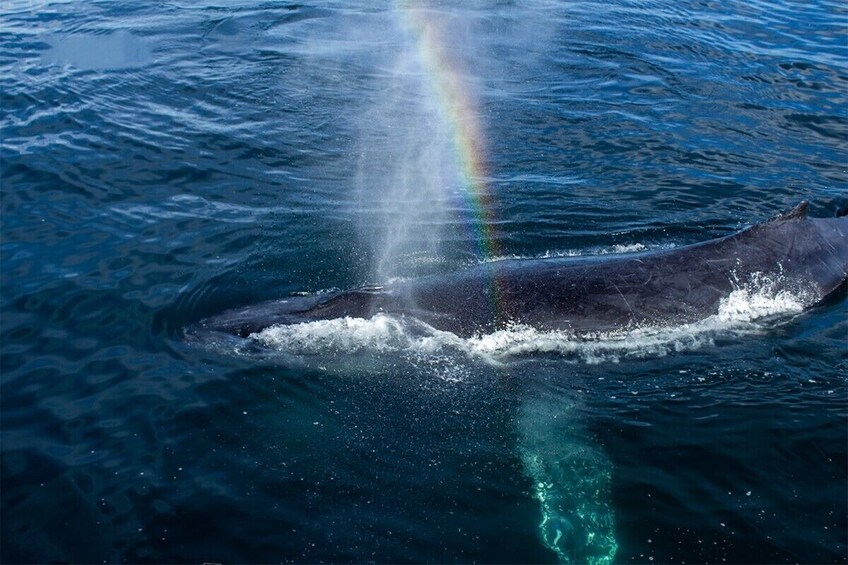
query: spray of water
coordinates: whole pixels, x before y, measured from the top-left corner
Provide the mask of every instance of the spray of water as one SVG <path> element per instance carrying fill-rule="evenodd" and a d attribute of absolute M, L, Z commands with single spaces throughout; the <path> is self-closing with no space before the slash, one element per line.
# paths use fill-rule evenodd
<path fill-rule="evenodd" d="M 398 8 L 390 25 L 378 31 L 385 35 L 383 43 L 394 46 L 380 63 L 382 70 L 375 78 L 378 94 L 361 116 L 356 187 L 363 219 L 362 232 L 376 251 L 374 280 L 384 281 L 397 276 L 416 274 L 417 268 L 440 257 L 445 225 L 450 223 L 453 203 L 464 188 L 449 120 L 444 111 L 436 82 L 423 54 L 415 25 L 415 8 Z"/>
<path fill-rule="evenodd" d="M 515 79 L 528 69 L 544 36 L 553 33 L 549 26 L 551 7 L 541 0 L 533 0 L 518 6 L 472 0 L 460 3 L 441 3 L 401 0 L 394 3 L 393 16 L 385 25 L 370 29 L 371 41 L 383 46 L 375 60 L 369 91 L 373 95 L 359 117 L 359 139 L 356 184 L 364 237 L 375 251 L 374 280 L 382 282 L 398 276 L 413 276 L 441 268 L 446 260 L 467 260 L 469 253 L 479 260 L 499 255 L 499 239 L 495 233 L 495 199 L 490 181 L 486 115 L 480 94 L 495 85 L 501 93 L 522 80 Z"/>

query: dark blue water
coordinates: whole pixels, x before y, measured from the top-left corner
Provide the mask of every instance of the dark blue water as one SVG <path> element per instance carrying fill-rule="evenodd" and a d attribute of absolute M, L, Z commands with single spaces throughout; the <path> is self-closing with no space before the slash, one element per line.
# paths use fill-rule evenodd
<path fill-rule="evenodd" d="M 452 270 L 485 259 L 484 250 L 521 257 L 666 248 L 726 235 L 809 199 L 812 215 L 829 216 L 846 203 L 848 184 L 848 11 L 841 2 L 520 2 L 439 3 L 414 13 L 441 25 L 440 53 L 449 55 L 474 106 L 489 196 L 485 212 L 464 191 L 449 115 L 432 87 L 436 70 L 422 66 L 409 5 L 333 2 L 306 5 L 264 2 L 11 2 L 0 7 L 0 118 L 2 193 L 0 325 L 2 329 L 2 498 L 0 558 L 3 562 L 553 562 L 845 562 L 848 558 L 848 307 L 843 294 L 809 311 L 738 329 L 682 331 L 589 345 L 518 333 L 434 344 L 389 327 L 317 330 L 310 342 L 281 341 L 274 356 L 187 343 L 183 329 L 206 316 L 259 300 L 373 282 L 390 240 L 397 276 Z"/>

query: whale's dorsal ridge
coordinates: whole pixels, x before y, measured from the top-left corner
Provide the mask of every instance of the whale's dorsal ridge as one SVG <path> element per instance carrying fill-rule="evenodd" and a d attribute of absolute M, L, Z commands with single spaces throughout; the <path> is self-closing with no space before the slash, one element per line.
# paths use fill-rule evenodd
<path fill-rule="evenodd" d="M 801 201 L 796 207 L 769 220 L 769 223 L 774 222 L 780 222 L 799 219 L 806 219 L 808 215 L 809 203 L 808 201 Z"/>

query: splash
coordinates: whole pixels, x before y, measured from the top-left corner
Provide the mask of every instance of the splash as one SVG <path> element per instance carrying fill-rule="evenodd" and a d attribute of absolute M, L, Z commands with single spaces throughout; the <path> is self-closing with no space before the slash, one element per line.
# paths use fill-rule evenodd
<path fill-rule="evenodd" d="M 481 360 L 492 365 L 507 363 L 512 358 L 538 354 L 555 354 L 567 359 L 590 364 L 619 361 L 623 359 L 659 357 L 677 352 L 692 350 L 713 344 L 715 336 L 727 333 L 741 335 L 761 332 L 766 327 L 763 322 L 785 319 L 802 311 L 815 301 L 815 295 L 799 287 L 789 291 L 784 277 L 754 274 L 747 283 L 738 283 L 735 289 L 722 299 L 715 314 L 691 323 L 672 325 L 647 325 L 593 333 L 577 333 L 565 330 L 541 330 L 529 326 L 516 324 L 491 333 L 462 338 L 452 333 L 439 330 L 413 318 L 379 314 L 369 319 L 345 318 L 271 327 L 252 335 L 250 339 L 267 348 L 302 356 L 335 356 L 367 351 L 405 355 L 419 363 L 429 357 L 452 355 L 455 359 L 466 358 Z"/>

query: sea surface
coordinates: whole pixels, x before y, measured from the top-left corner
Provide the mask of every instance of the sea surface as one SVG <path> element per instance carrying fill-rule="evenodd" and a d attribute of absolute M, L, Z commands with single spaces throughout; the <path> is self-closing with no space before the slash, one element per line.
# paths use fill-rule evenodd
<path fill-rule="evenodd" d="M 741 288 L 718 316 L 697 325 L 579 339 L 517 327 L 471 338 L 415 331 L 393 319 L 347 320 L 268 332 L 249 346 L 191 341 L 187 327 L 225 310 L 265 300 L 446 272 L 501 258 L 649 252 L 727 235 L 810 200 L 812 216 L 831 216 L 848 203 L 848 8 L 840 0 L 715 2 L 697 0 L 469 2 L 69 1 L 5 0 L 0 7 L 0 352 L 0 561 L 5 563 L 326 562 L 828 563 L 848 561 L 848 302 L 844 293 L 800 313 L 789 296 Z"/>

